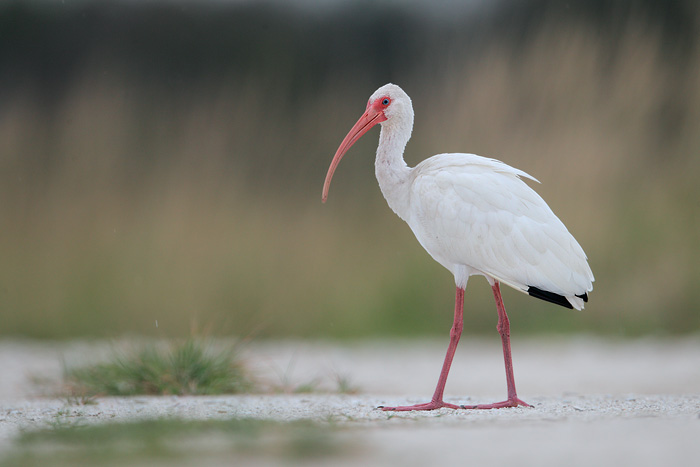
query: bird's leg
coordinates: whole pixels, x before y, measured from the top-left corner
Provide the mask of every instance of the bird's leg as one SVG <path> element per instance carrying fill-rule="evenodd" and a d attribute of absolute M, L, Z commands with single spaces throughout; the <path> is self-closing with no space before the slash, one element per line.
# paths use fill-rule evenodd
<path fill-rule="evenodd" d="M 492 409 L 497 408 L 522 406 L 531 407 L 531 406 L 518 398 L 516 391 L 512 363 L 510 340 L 510 325 L 502 299 L 501 295 L 499 282 L 496 281 L 492 287 L 497 307 L 498 315 L 498 323 L 497 327 L 498 331 L 501 336 L 504 356 L 507 385 L 508 399 L 504 401 L 490 404 L 482 404 L 478 405 L 462 406 L 462 408 L 471 409 Z"/>
<path fill-rule="evenodd" d="M 457 287 L 456 292 L 454 318 L 453 325 L 450 332 L 450 341 L 438 382 L 437 386 L 431 401 L 427 403 L 419 404 L 408 406 L 386 407 L 379 407 L 385 411 L 403 411 L 426 410 L 432 410 L 444 407 L 457 409 L 462 407 L 454 404 L 450 404 L 443 401 L 444 390 L 451 365 L 463 328 L 463 316 L 464 288 Z"/>

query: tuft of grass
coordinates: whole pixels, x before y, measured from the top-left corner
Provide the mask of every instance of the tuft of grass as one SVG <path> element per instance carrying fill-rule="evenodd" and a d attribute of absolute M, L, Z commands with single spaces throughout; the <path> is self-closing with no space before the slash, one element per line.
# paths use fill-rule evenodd
<path fill-rule="evenodd" d="M 304 420 L 289 422 L 249 419 L 209 420 L 189 420 L 166 418 L 147 420 L 91 424 L 58 425 L 44 429 L 22 433 L 12 450 L 0 462 L 1 467 L 19 465 L 25 466 L 42 465 L 64 466 L 73 465 L 150 465 L 164 461 L 168 465 L 191 465 L 196 460 L 199 465 L 226 462 L 235 463 L 235 459 L 268 458 L 310 459 L 337 454 L 342 447 L 327 426 Z"/>
<path fill-rule="evenodd" d="M 342 394 L 356 394 L 360 392 L 360 387 L 354 384 L 349 376 L 336 373 L 332 375 L 332 379 L 329 383 L 325 378 L 315 378 L 300 382 L 294 382 L 288 373 L 281 375 L 279 383 L 270 385 L 267 389 L 271 393 L 296 394 L 327 393 Z"/>
<path fill-rule="evenodd" d="M 171 343 L 164 347 L 153 343 L 146 345 L 136 352 L 118 356 L 107 362 L 84 367 L 65 369 L 64 376 L 71 396 L 82 401 L 98 395 L 120 396 L 143 395 L 208 395 L 250 392 L 255 386 L 248 376 L 235 347 L 228 347 L 222 350 L 214 350 L 211 345 L 196 339 L 191 338 L 179 343 Z"/>
<path fill-rule="evenodd" d="M 337 392 L 340 394 L 356 394 L 360 392 L 360 388 L 352 382 L 349 376 L 337 374 L 336 376 Z"/>

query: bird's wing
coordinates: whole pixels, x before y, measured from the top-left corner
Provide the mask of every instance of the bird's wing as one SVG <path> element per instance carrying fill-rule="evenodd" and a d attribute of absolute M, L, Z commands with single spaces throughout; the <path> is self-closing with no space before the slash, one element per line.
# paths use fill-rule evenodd
<path fill-rule="evenodd" d="M 428 159 L 414 169 L 410 197 L 411 213 L 409 223 L 421 243 L 436 260 L 450 269 L 450 263 L 467 266 L 515 288 L 526 292 L 530 286 L 570 298 L 578 309 L 583 304 L 574 297 L 592 290 L 593 276 L 582 248 L 540 196 L 519 177 L 534 178 L 523 172 L 499 161 L 466 154 L 443 154 Z"/>

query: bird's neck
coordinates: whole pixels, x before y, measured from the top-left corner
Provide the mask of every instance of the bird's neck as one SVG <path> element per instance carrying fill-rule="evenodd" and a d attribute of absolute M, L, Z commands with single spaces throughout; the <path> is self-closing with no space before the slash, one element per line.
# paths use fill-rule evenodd
<path fill-rule="evenodd" d="M 412 129 L 412 121 L 405 122 L 394 122 L 390 125 L 382 125 L 375 163 L 375 173 L 381 190 L 391 209 L 400 217 L 406 221 L 408 212 L 408 195 L 410 174 L 412 169 L 408 167 L 403 158 L 404 149 L 410 137 Z"/>

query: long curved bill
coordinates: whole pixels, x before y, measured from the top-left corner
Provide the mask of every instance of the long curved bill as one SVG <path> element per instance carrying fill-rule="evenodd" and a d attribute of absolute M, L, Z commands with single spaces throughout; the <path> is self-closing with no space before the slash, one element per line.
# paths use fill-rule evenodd
<path fill-rule="evenodd" d="M 332 160 L 325 179 L 322 195 L 322 202 L 325 203 L 327 199 L 330 185 L 333 175 L 342 158 L 354 143 L 358 140 L 370 129 L 375 125 L 387 119 L 382 112 L 368 106 L 366 111 L 351 129 L 341 143 Z"/>

